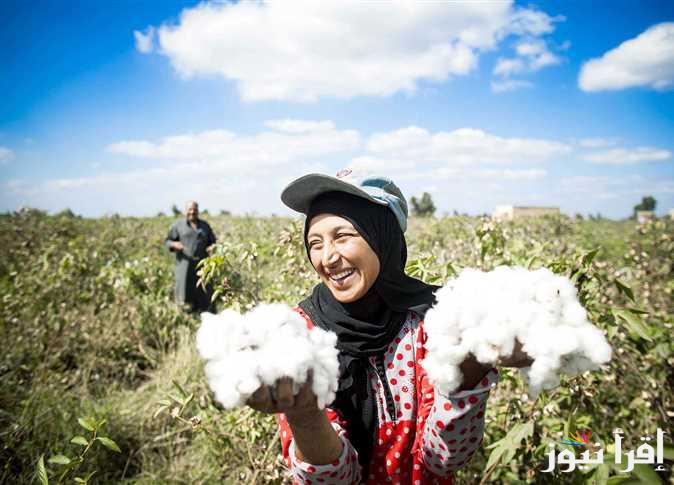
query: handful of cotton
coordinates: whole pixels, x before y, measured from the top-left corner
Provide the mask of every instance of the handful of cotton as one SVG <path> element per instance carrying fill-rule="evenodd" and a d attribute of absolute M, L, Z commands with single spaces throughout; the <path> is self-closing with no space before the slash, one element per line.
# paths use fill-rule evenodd
<path fill-rule="evenodd" d="M 532 366 L 521 370 L 531 396 L 537 396 L 542 389 L 550 389 L 560 384 L 559 374 L 577 375 L 587 370 L 594 370 L 611 359 L 611 349 L 601 330 L 591 324 L 577 297 L 576 289 L 571 281 L 544 268 L 532 271 L 519 267 L 501 266 L 489 272 L 466 268 L 455 278 L 449 281 L 436 293 L 437 303 L 426 313 L 424 325 L 428 338 L 424 367 L 437 388 L 451 392 L 455 391 L 463 382 L 459 365 L 470 352 L 482 363 L 495 364 L 500 357 L 507 357 L 512 354 L 516 338 L 522 345 L 522 350 L 534 360 Z"/>
<path fill-rule="evenodd" d="M 226 310 L 218 314 L 203 313 L 201 326 L 198 331 L 196 339 L 198 352 L 207 362 L 205 372 L 210 386 L 219 402 L 226 408 L 240 406 L 263 384 L 274 385 L 277 379 L 284 377 L 293 378 L 295 393 L 307 380 L 309 371 L 312 370 L 312 390 L 316 394 L 320 408 L 333 401 L 337 386 L 339 365 L 337 360 L 336 335 L 316 327 L 310 330 L 302 317 L 285 304 L 261 304 L 244 315 L 232 310 Z"/>

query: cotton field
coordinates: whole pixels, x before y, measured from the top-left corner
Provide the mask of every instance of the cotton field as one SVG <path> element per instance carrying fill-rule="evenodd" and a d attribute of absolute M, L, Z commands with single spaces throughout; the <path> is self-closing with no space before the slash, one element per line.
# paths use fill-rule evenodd
<path fill-rule="evenodd" d="M 213 281 L 218 313 L 205 317 L 187 314 L 173 304 L 173 260 L 160 242 L 173 219 L 166 217 L 81 219 L 65 213 L 55 217 L 28 210 L 0 216 L 0 239 L 5 255 L 0 261 L 2 354 L 0 358 L 0 483 L 33 483 L 40 457 L 51 480 L 87 449 L 76 476 L 92 475 L 91 483 L 285 483 L 275 419 L 240 405 L 258 382 L 272 382 L 281 374 L 291 374 L 301 383 L 310 368 L 326 377 L 315 390 L 327 402 L 334 391 L 334 340 L 330 335 L 308 330 L 290 309 L 308 294 L 316 281 L 301 240 L 302 221 L 283 218 L 208 217 L 220 243 L 202 268 L 202 277 Z M 613 428 L 625 429 L 624 449 L 637 449 L 642 435 L 670 425 L 674 400 L 669 382 L 674 356 L 672 333 L 674 228 L 670 220 L 638 224 L 634 221 L 582 220 L 560 216 L 527 221 L 498 223 L 477 217 L 410 219 L 407 272 L 430 283 L 444 285 L 437 308 L 427 316 L 429 353 L 426 364 L 437 386 L 448 388 L 458 380 L 455 364 L 467 350 L 486 362 L 498 361 L 518 339 L 535 360 L 527 374 L 504 369 L 486 407 L 484 443 L 471 462 L 456 475 L 456 483 L 598 483 L 613 470 L 597 467 L 568 474 L 538 474 L 547 444 L 589 428 L 602 441 L 611 443 Z M 282 362 L 266 362 L 264 356 L 284 351 L 266 346 L 265 332 L 274 332 L 292 349 Z M 95 440 L 90 448 L 81 445 L 93 436 L 83 425 L 100 427 L 98 436 L 115 440 L 119 453 Z M 665 483 L 673 477 L 669 467 L 655 478 Z M 241 366 L 242 355 L 258 355 Z M 624 478 L 637 480 L 636 469 Z"/>

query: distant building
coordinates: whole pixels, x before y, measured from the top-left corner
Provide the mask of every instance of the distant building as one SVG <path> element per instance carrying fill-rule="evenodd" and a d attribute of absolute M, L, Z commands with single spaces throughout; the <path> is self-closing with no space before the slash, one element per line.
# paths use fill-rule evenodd
<path fill-rule="evenodd" d="M 640 210 L 636 211 L 636 218 L 638 223 L 641 224 L 651 220 L 655 220 L 655 212 L 653 211 L 649 211 Z"/>
<path fill-rule="evenodd" d="M 674 220 L 674 208 L 673 208 L 669 210 L 669 213 L 670 219 Z"/>
<path fill-rule="evenodd" d="M 557 207 L 535 207 L 517 206 L 506 205 L 502 206 L 497 206 L 492 215 L 493 218 L 499 220 L 510 220 L 529 217 L 538 217 L 548 215 L 559 215 L 561 210 Z"/>

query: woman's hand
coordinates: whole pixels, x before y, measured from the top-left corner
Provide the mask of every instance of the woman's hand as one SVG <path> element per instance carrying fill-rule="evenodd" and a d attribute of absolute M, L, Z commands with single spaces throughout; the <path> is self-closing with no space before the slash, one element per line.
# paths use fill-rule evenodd
<path fill-rule="evenodd" d="M 529 355 L 522 351 L 522 344 L 516 339 L 515 344 L 513 351 L 511 355 L 507 357 L 502 357 L 498 360 L 497 365 L 505 367 L 521 368 L 525 367 L 529 367 L 533 364 L 533 359 Z"/>
<path fill-rule="evenodd" d="M 302 385 L 297 394 L 293 394 L 293 379 L 289 378 L 282 378 L 277 380 L 274 386 L 263 385 L 248 399 L 247 404 L 254 409 L 266 413 L 285 413 L 289 421 L 301 419 L 309 419 L 323 413 L 318 407 L 316 395 L 312 392 L 312 378 L 310 373 L 307 382 Z"/>
<path fill-rule="evenodd" d="M 263 385 L 248 399 L 247 404 L 256 410 L 267 413 L 284 413 L 292 431 L 296 446 L 296 455 L 299 460 L 316 465 L 321 465 L 333 462 L 340 456 L 342 449 L 341 442 L 323 410 L 318 408 L 316 395 L 312 391 L 312 376 L 310 372 L 306 383 L 301 386 L 297 394 L 293 394 L 293 380 L 289 378 L 284 378 L 277 380 L 274 386 Z"/>

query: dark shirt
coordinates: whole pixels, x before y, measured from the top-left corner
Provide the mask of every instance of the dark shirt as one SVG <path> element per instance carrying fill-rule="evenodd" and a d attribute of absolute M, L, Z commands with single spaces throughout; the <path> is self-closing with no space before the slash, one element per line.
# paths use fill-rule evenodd
<path fill-rule="evenodd" d="M 185 218 L 175 222 L 171 227 L 165 241 L 165 246 L 176 253 L 175 278 L 176 276 L 175 296 L 178 303 L 190 303 L 195 311 L 206 310 L 210 305 L 210 291 L 205 292 L 197 283 L 196 266 L 199 261 L 207 256 L 207 248 L 216 242 L 215 236 L 209 224 L 203 220 L 197 219 L 195 230 Z M 177 251 L 171 247 L 171 242 L 180 241 L 185 248 L 181 251 Z"/>

